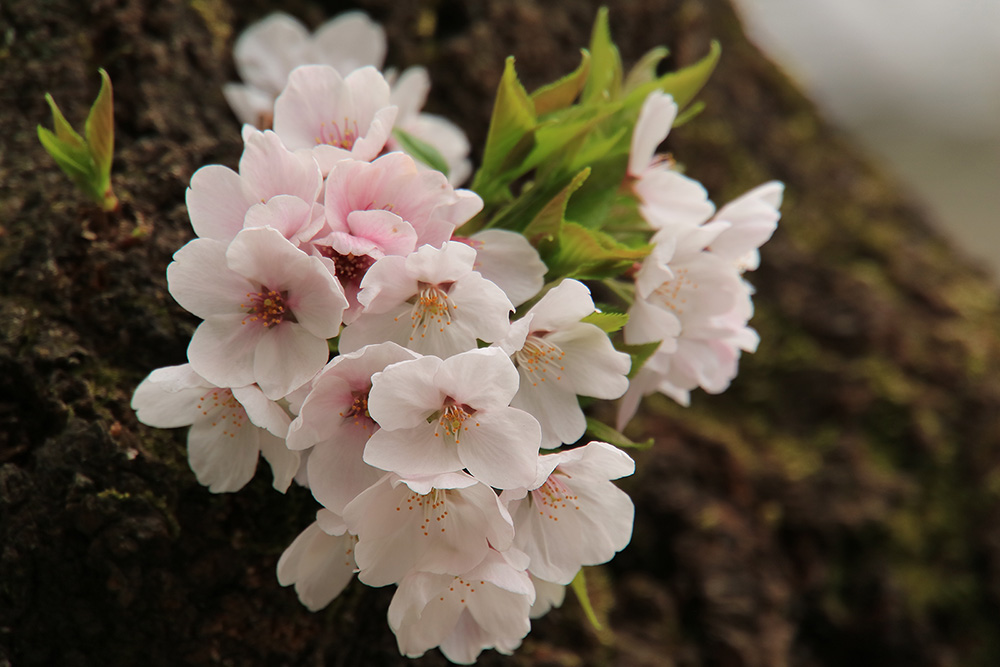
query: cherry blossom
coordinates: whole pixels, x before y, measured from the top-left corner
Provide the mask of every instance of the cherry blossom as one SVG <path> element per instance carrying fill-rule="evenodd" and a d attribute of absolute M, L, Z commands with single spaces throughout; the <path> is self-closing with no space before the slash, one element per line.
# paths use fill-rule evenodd
<path fill-rule="evenodd" d="M 288 148 L 294 151 L 309 151 L 326 174 L 337 161 L 346 158 L 370 160 L 379 155 L 389 138 L 398 109 L 389 102 L 389 87 L 382 75 L 374 67 L 363 67 L 343 77 L 334 68 L 323 65 L 305 65 L 291 72 L 286 86 L 275 102 L 274 113 L 274 130 Z"/>
<path fill-rule="evenodd" d="M 414 659 L 437 645 L 450 661 L 460 664 L 472 664 L 483 650 L 492 648 L 510 655 L 530 629 L 529 613 L 534 597 L 534 588 L 528 574 L 510 562 L 524 561 L 511 552 L 503 553 L 491 549 L 476 567 L 459 575 L 412 572 L 403 579 L 389 607 L 389 623 L 396 635 L 400 652 Z"/>
<path fill-rule="evenodd" d="M 299 466 L 299 455 L 288 450 L 283 441 L 290 419 L 282 408 L 266 398 L 258 388 L 252 385 L 230 389 L 213 385 L 197 374 L 189 364 L 156 369 L 137 387 L 131 404 L 141 422 L 159 428 L 191 427 L 188 434 L 188 450 L 189 462 L 199 482 L 215 493 L 239 491 L 255 475 L 259 455 L 263 455 L 273 469 L 273 487 L 282 492 L 286 491 Z"/>
<path fill-rule="evenodd" d="M 473 268 L 488 280 L 498 285 L 504 292 L 514 306 L 518 306 L 537 295 L 544 285 L 544 277 L 548 269 L 534 248 L 523 235 L 506 230 L 496 229 L 487 229 L 468 237 L 455 237 L 453 240 L 465 243 L 476 250 L 476 259 Z"/>
<path fill-rule="evenodd" d="M 741 271 L 752 271 L 757 269 L 760 263 L 759 248 L 768 241 L 775 230 L 780 216 L 779 208 L 783 197 L 784 185 L 776 181 L 770 181 L 751 190 L 723 206 L 712 219 L 728 223 L 729 227 L 718 236 L 711 244 L 711 253 L 735 262 Z"/>
<path fill-rule="evenodd" d="M 576 395 L 608 399 L 619 398 L 628 388 L 627 374 L 631 364 L 629 356 L 615 350 L 607 335 L 595 325 L 580 321 L 595 310 L 588 288 L 577 280 L 565 280 L 549 292 L 519 320 L 513 323 L 510 335 L 498 344 L 512 357 L 520 377 L 519 387 L 511 405 L 532 414 L 540 423 L 542 430 L 541 447 L 548 449 L 574 442 L 584 434 L 586 423 Z"/>
<path fill-rule="evenodd" d="M 288 428 L 287 445 L 292 450 L 311 448 L 307 466 L 308 485 L 319 502 L 336 513 L 342 513 L 345 506 L 359 494 L 380 479 L 385 471 L 371 467 L 363 461 L 364 446 L 379 426 L 369 415 L 368 405 L 373 375 L 390 365 L 408 359 L 416 359 L 418 355 L 393 343 L 383 343 L 365 347 L 354 353 L 338 356 L 325 367 L 312 382 L 312 388 L 302 405 L 298 415 Z"/>
<path fill-rule="evenodd" d="M 530 560 L 529 568 L 533 576 L 555 584 L 569 584 L 581 566 L 604 563 L 627 545 L 631 537 L 634 509 L 629 496 L 608 481 L 633 474 L 635 462 L 622 451 L 606 443 L 594 441 L 582 447 L 539 457 L 537 475 L 529 490 L 504 490 L 500 500 L 507 502 L 515 527 L 514 547 L 525 552 Z"/>
<path fill-rule="evenodd" d="M 195 371 L 218 386 L 236 387 L 257 383 L 268 398 L 279 399 L 305 383 L 326 364 L 328 356 L 327 339 L 337 335 L 347 303 L 339 284 L 318 258 L 309 256 L 298 250 L 276 230 L 269 228 L 243 229 L 229 245 L 210 239 L 196 239 L 179 250 L 167 271 L 170 292 L 183 307 L 204 320 L 196 330 L 188 350 L 189 359 Z"/>
<path fill-rule="evenodd" d="M 409 67 L 392 83 L 390 101 L 399 108 L 396 126 L 411 135 L 429 144 L 437 150 L 448 165 L 448 180 L 454 186 L 466 181 L 473 171 L 468 157 L 470 150 L 470 145 L 465 133 L 452 122 L 440 116 L 421 112 L 427 98 L 431 84 L 427 71 L 422 67 Z M 401 145 L 394 139 L 390 138 L 389 143 L 390 150 L 402 150 Z"/>
<path fill-rule="evenodd" d="M 632 137 L 628 174 L 634 180 L 632 187 L 640 202 L 640 211 L 645 220 L 656 229 L 671 225 L 698 225 L 710 218 L 715 206 L 707 199 L 707 193 L 702 185 L 676 171 L 671 160 L 654 156 L 656 148 L 667 136 L 677 114 L 677 107 L 670 95 L 655 91 L 649 94 L 643 104 Z"/>
<path fill-rule="evenodd" d="M 329 510 L 321 509 L 317 515 L 317 520 L 308 527 L 285 549 L 277 564 L 277 579 L 281 586 L 294 585 L 299 600 L 311 611 L 316 611 L 325 607 L 342 591 L 353 578 L 356 568 L 354 553 L 357 537 L 348 533 L 342 519 Z"/>
<path fill-rule="evenodd" d="M 360 12 L 343 13 L 320 26 L 312 36 L 298 20 L 279 11 L 248 27 L 235 42 L 234 55 L 237 70 L 245 84 L 232 83 L 224 85 L 223 92 L 239 121 L 265 129 L 271 125 L 274 100 L 284 87 L 291 71 L 297 66 L 309 64 L 330 65 L 344 76 L 365 65 L 381 66 L 387 49 L 383 28 Z"/>
<path fill-rule="evenodd" d="M 256 204 L 266 204 L 273 196 L 290 195 L 312 205 L 321 192 L 323 176 L 316 161 L 309 154 L 296 154 L 288 150 L 273 131 L 260 132 L 248 126 L 243 131 L 244 149 L 238 173 L 222 165 L 207 165 L 195 171 L 186 194 L 186 203 L 193 228 L 199 237 L 230 242 L 243 227 L 247 213 Z"/>
<path fill-rule="evenodd" d="M 449 575 L 466 572 L 482 561 L 492 547 L 507 550 L 513 538 L 513 529 L 509 515 L 492 489 L 462 471 L 433 476 L 415 476 L 405 479 L 391 473 L 387 474 L 349 503 L 344 512 L 347 529 L 359 536 L 355 554 L 361 580 L 372 587 L 400 582 L 406 574 L 414 570 Z"/>
<path fill-rule="evenodd" d="M 477 479 L 496 488 L 526 486 L 534 476 L 540 433 L 539 423 L 529 413 L 508 406 L 518 388 L 518 373 L 505 353 L 497 347 L 470 351 L 443 360 L 433 355 L 392 365 L 373 377 L 368 405 L 371 416 L 382 427 L 369 439 L 363 458 L 368 464 L 406 476 L 438 474 L 466 469 Z"/>
<path fill-rule="evenodd" d="M 362 281 L 358 299 L 365 312 L 342 331 L 339 348 L 345 352 L 355 351 L 367 344 L 391 341 L 421 353 L 445 357 L 476 348 L 478 339 L 490 342 L 501 339 L 509 329 L 509 314 L 514 308 L 500 288 L 473 270 L 476 254 L 469 246 L 456 242 L 448 242 L 440 249 L 425 245 L 407 257 L 387 256 L 378 260 L 369 268 Z"/>

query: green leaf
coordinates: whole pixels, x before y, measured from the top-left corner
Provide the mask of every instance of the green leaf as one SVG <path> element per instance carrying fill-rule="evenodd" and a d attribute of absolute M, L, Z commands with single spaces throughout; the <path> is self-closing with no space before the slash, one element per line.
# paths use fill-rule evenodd
<path fill-rule="evenodd" d="M 623 87 L 626 93 L 642 85 L 652 82 L 657 78 L 656 71 L 657 67 L 661 61 L 669 55 L 669 49 L 661 46 L 652 49 L 648 52 L 632 67 L 627 76 Z"/>
<path fill-rule="evenodd" d="M 650 438 L 640 443 L 636 443 L 615 429 L 593 418 L 587 417 L 586 419 L 587 431 L 590 435 L 599 440 L 613 445 L 620 448 L 627 448 L 643 450 L 651 448 L 654 443 L 654 439 Z"/>
<path fill-rule="evenodd" d="M 670 94 L 679 108 L 684 108 L 697 94 L 709 79 L 717 64 L 721 54 L 721 47 L 717 41 L 713 41 L 708 54 L 696 63 L 676 72 L 668 73 L 653 81 L 638 86 L 628 94 L 627 103 L 629 107 L 641 105 L 650 92 L 657 90 Z"/>
<path fill-rule="evenodd" d="M 393 135 L 406 153 L 433 169 L 442 173 L 446 176 L 450 173 L 447 162 L 436 148 L 430 144 L 397 127 L 393 129 Z"/>
<path fill-rule="evenodd" d="M 636 262 L 646 257 L 651 250 L 651 246 L 630 247 L 622 245 L 609 235 L 594 229 L 589 229 L 574 222 L 565 221 L 562 225 L 558 245 L 558 250 L 545 259 L 550 269 L 549 276 L 562 276 L 581 279 L 599 279 L 619 275 Z"/>
<path fill-rule="evenodd" d="M 673 124 L 673 128 L 675 128 L 685 124 L 698 115 L 704 110 L 706 105 L 703 101 L 698 101 L 691 104 L 677 115 Z"/>
<path fill-rule="evenodd" d="M 89 152 L 85 146 L 77 146 L 61 140 L 51 131 L 39 125 L 37 131 L 39 141 L 64 173 L 93 200 L 97 195 L 96 189 L 92 185 L 95 180 L 95 167 Z M 95 200 L 101 202 L 100 198 Z"/>
<path fill-rule="evenodd" d="M 608 20 L 608 9 L 601 6 L 596 19 L 591 38 L 590 49 L 592 60 L 590 75 L 587 80 L 581 98 L 581 103 L 589 104 L 616 99 L 620 93 L 622 77 L 622 64 L 618 49 L 612 41 Z"/>
<path fill-rule="evenodd" d="M 536 114 L 540 116 L 563 109 L 571 105 L 583 89 L 590 71 L 590 53 L 586 50 L 581 48 L 581 61 L 576 70 L 556 81 L 540 88 L 531 95 Z"/>
<path fill-rule="evenodd" d="M 98 69 L 102 79 L 101 88 L 85 122 L 85 133 L 86 141 L 98 173 L 110 181 L 110 175 L 114 145 L 113 93 L 110 79 L 105 69 Z"/>
<path fill-rule="evenodd" d="M 628 321 L 629 317 L 627 313 L 595 311 L 581 320 L 582 322 L 592 324 L 596 326 L 606 333 L 613 333 L 621 329 Z"/>
<path fill-rule="evenodd" d="M 522 234 L 536 247 L 541 243 L 549 243 L 556 242 L 560 235 L 562 225 L 565 221 L 565 213 L 569 199 L 581 186 L 590 174 L 591 169 L 587 168 L 577 173 L 573 180 L 545 205 L 525 228 Z"/>
<path fill-rule="evenodd" d="M 584 571 L 582 567 L 572 581 L 570 585 L 576 596 L 588 620 L 597 631 L 601 631 L 603 628 L 597 617 L 589 598 Z"/>
<path fill-rule="evenodd" d="M 55 137 L 66 144 L 75 147 L 85 147 L 85 141 L 79 134 L 74 131 L 49 93 L 45 93 L 45 98 L 50 107 L 52 113 L 55 132 Z"/>
<path fill-rule="evenodd" d="M 632 364 L 629 372 L 626 376 L 630 379 L 634 378 L 635 376 L 645 363 L 656 351 L 659 347 L 662 341 L 653 341 L 653 342 L 635 345 L 619 344 L 615 346 L 618 350 L 629 354 L 632 359 Z"/>
<path fill-rule="evenodd" d="M 502 181 L 502 173 L 521 160 L 529 153 L 533 145 L 533 131 L 538 121 L 532 101 L 517 78 L 513 56 L 507 58 L 504 71 L 499 85 L 486 140 L 482 164 L 473 181 L 472 189 L 486 200 L 496 199 L 497 194 L 505 190 L 507 183 Z"/>

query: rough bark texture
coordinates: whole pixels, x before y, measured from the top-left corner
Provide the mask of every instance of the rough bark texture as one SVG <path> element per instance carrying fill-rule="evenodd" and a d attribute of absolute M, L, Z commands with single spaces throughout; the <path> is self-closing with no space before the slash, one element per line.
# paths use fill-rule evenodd
<path fill-rule="evenodd" d="M 633 544 L 611 564 L 591 572 L 592 595 L 606 630 L 589 629 L 574 599 L 539 623 L 513 659 L 486 653 L 481 662 L 541 665 L 983 665 L 1000 663 L 1000 355 L 998 294 L 982 273 L 942 242 L 907 198 L 819 120 L 813 107 L 746 42 L 728 4 L 687 0 L 631 0 L 612 4 L 612 28 L 627 64 L 658 43 L 671 45 L 671 67 L 691 62 L 717 37 L 724 45 L 723 61 L 703 97 L 707 111 L 671 135 L 670 149 L 720 202 L 772 177 L 788 184 L 784 218 L 754 278 L 761 346 L 726 395 L 696 397 L 691 409 L 652 399 L 634 429 L 656 436 L 656 447 L 638 455 L 638 473 L 625 484 L 638 506 Z M 128 408 L 132 390 L 151 368 L 182 362 L 195 321 L 167 295 L 164 271 L 172 253 L 190 237 L 183 192 L 194 169 L 207 163 L 237 164 L 241 140 L 219 88 L 235 76 L 229 55 L 234 34 L 274 8 L 264 0 L 13 0 L 0 6 L 0 98 L 5 117 L 0 167 L 0 665 L 402 665 L 384 618 L 390 592 L 353 585 L 326 611 L 313 615 L 274 580 L 276 558 L 315 510 L 307 490 L 275 495 L 266 469 L 241 493 L 215 496 L 197 485 L 186 464 L 183 433 L 144 428 Z M 480 145 L 504 56 L 513 52 L 528 89 L 574 68 L 598 3 L 367 0 L 355 3 L 387 26 L 391 65 L 427 64 L 435 83 L 430 108 L 459 122 Z M 114 81 L 117 134 L 114 181 L 124 205 L 120 216 L 105 217 L 84 202 L 37 143 L 34 124 L 50 122 L 42 95 L 50 90 L 73 122 L 81 120 L 97 90 L 99 65 Z M 285 8 L 313 25 L 347 7 L 293 0 Z M 436 651 L 418 664 L 443 664 Z"/>

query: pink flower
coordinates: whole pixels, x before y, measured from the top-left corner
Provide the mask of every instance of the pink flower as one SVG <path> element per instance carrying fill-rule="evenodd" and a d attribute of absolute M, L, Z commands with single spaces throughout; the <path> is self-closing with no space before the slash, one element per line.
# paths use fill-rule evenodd
<path fill-rule="evenodd" d="M 472 664 L 483 650 L 493 648 L 504 654 L 512 653 L 530 629 L 529 611 L 534 598 L 534 588 L 523 566 L 523 554 L 505 553 L 491 550 L 476 567 L 457 576 L 419 572 L 410 573 L 402 581 L 389 607 L 389 624 L 396 635 L 400 653 L 412 658 L 419 657 L 437 645 L 450 661 L 459 664 Z"/>
<path fill-rule="evenodd" d="M 413 136 L 424 141 L 437 149 L 448 166 L 448 181 L 454 186 L 466 181 L 471 174 L 472 167 L 468 157 L 470 146 L 469 142 L 463 131 L 451 121 L 439 116 L 421 112 L 427 98 L 431 84 L 427 71 L 421 66 L 407 68 L 392 84 L 390 101 L 399 108 L 396 126 Z M 398 143 L 391 137 L 389 143 L 390 150 L 402 150 Z"/>
<path fill-rule="evenodd" d="M 281 586 L 294 585 L 299 600 L 311 611 L 317 611 L 327 606 L 347 585 L 353 577 L 356 569 L 354 554 L 357 537 L 347 532 L 346 527 L 341 518 L 328 510 L 322 508 L 317 514 L 317 520 L 304 530 L 283 553 L 277 565 L 277 579 Z"/>
<path fill-rule="evenodd" d="M 485 278 L 501 288 L 514 306 L 518 306 L 537 295 L 544 285 L 544 277 L 548 269 L 535 249 L 522 234 L 500 229 L 487 229 L 467 238 L 455 237 L 453 240 L 467 244 L 476 250 L 476 259 L 473 268 Z"/>
<path fill-rule="evenodd" d="M 441 475 L 403 479 L 394 474 L 387 474 L 378 482 L 362 493 L 345 508 L 344 517 L 348 529 L 359 536 L 355 554 L 361 581 L 372 586 L 381 586 L 401 581 L 412 570 L 442 574 L 465 573 L 483 560 L 492 545 L 501 549 L 508 548 L 514 535 L 510 518 L 492 489 L 465 473 L 454 472 Z"/>
<path fill-rule="evenodd" d="M 418 358 L 416 354 L 393 343 L 365 346 L 357 352 L 335 357 L 316 377 L 296 419 L 289 426 L 287 441 L 290 450 L 311 449 L 307 464 L 309 486 L 317 500 L 338 515 L 350 501 L 380 478 L 385 472 L 364 463 L 363 458 L 364 446 L 379 426 L 369 415 L 368 403 L 374 374 L 397 362 Z"/>
<path fill-rule="evenodd" d="M 231 389 L 214 386 L 196 373 L 189 364 L 156 369 L 137 387 L 131 404 L 141 422 L 158 428 L 172 428 L 190 425 L 188 444 L 189 463 L 199 482 L 215 493 L 237 491 L 252 479 L 257 467 L 258 457 L 262 454 L 272 468 L 274 489 L 284 492 L 288 487 L 299 466 L 299 455 L 287 449 L 283 441 L 289 422 L 288 414 L 253 385 Z"/>
<path fill-rule="evenodd" d="M 288 150 L 274 132 L 261 132 L 246 126 L 243 132 L 245 147 L 239 166 L 239 173 L 220 165 L 208 165 L 197 170 L 192 177 L 186 196 L 187 207 L 193 228 L 199 237 L 230 242 L 243 227 L 246 215 L 255 204 L 265 203 L 279 195 L 291 195 L 311 205 L 316 202 L 322 187 L 322 174 L 316 162 L 307 154 L 295 154 Z"/>
<path fill-rule="evenodd" d="M 237 387 L 257 383 L 268 398 L 279 399 L 306 383 L 328 360 L 327 339 L 337 335 L 347 303 L 339 284 L 318 258 L 309 256 L 298 250 L 275 229 L 255 228 L 241 231 L 230 244 L 208 239 L 196 239 L 179 250 L 167 271 L 170 292 L 183 307 L 204 320 L 196 330 L 188 350 L 189 359 L 195 371 L 214 384 L 224 387 Z"/>
<path fill-rule="evenodd" d="M 512 356 L 520 377 L 520 385 L 511 405 L 526 411 L 538 420 L 542 429 L 541 448 L 549 449 L 578 440 L 586 429 L 585 419 L 576 395 L 608 399 L 619 398 L 628 388 L 627 374 L 631 364 L 629 356 L 615 350 L 608 336 L 598 327 L 580 321 L 595 310 L 588 288 L 577 280 L 565 280 L 549 292 L 521 319 L 514 322 L 509 336 L 499 343 L 499 347 Z"/>
<path fill-rule="evenodd" d="M 274 100 L 285 86 L 290 72 L 298 65 L 319 64 L 332 66 L 343 75 L 366 65 L 381 67 L 386 49 L 385 35 L 381 27 L 361 12 L 347 12 L 323 23 L 311 37 L 305 26 L 289 15 L 277 12 L 248 27 L 235 42 L 234 55 L 237 70 L 245 84 L 230 83 L 224 86 L 223 92 L 239 121 L 263 128 L 271 126 Z"/>
<path fill-rule="evenodd" d="M 677 114 L 677 107 L 670 96 L 655 90 L 644 101 L 632 138 L 628 173 L 634 180 L 633 189 L 640 202 L 640 212 L 645 220 L 656 229 L 674 225 L 699 225 L 712 215 L 715 206 L 707 199 L 707 193 L 701 184 L 675 171 L 670 160 L 657 159 L 654 155 L 656 148 L 667 136 Z"/>
<path fill-rule="evenodd" d="M 496 488 L 527 486 L 533 478 L 540 437 L 539 423 L 528 413 L 509 406 L 518 388 L 518 373 L 504 352 L 496 347 L 469 351 L 444 360 L 431 356 L 392 365 L 373 377 L 368 406 L 372 417 L 382 428 L 373 435 L 365 449 L 364 460 L 369 464 L 405 477 L 443 473 L 467 469 L 476 479 Z"/>
<path fill-rule="evenodd" d="M 569 584 L 581 566 L 604 563 L 627 545 L 631 538 L 634 508 L 628 496 L 608 481 L 633 474 L 635 464 L 629 456 L 609 444 L 596 441 L 582 447 L 539 457 L 537 474 L 530 491 L 520 490 L 505 491 L 500 499 L 507 503 L 515 525 L 514 547 L 525 552 L 530 560 L 528 568 L 535 577 L 557 584 Z"/>
<path fill-rule="evenodd" d="M 476 348 L 479 339 L 489 342 L 503 338 L 509 327 L 509 314 L 514 308 L 500 289 L 473 270 L 476 252 L 468 246 L 457 242 L 447 242 L 440 250 L 426 245 L 406 257 L 387 256 L 375 262 L 365 275 L 358 298 L 364 309 L 363 314 L 343 330 L 340 340 L 340 349 L 348 353 L 369 344 L 391 341 L 421 353 L 445 357 Z"/>
<path fill-rule="evenodd" d="M 343 77 L 334 68 L 323 65 L 305 65 L 291 72 L 287 85 L 275 103 L 274 130 L 288 148 L 294 151 L 310 151 L 325 174 L 341 159 L 350 158 L 368 161 L 380 154 L 390 136 L 398 109 L 389 102 L 389 85 L 374 67 L 363 67 Z"/>

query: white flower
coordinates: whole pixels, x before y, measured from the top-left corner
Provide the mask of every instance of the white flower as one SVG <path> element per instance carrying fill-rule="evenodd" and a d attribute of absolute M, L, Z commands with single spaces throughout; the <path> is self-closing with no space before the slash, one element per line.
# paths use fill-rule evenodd
<path fill-rule="evenodd" d="M 318 258 L 309 256 L 298 250 L 276 230 L 268 227 L 242 230 L 229 245 L 210 239 L 197 239 L 179 249 L 167 271 L 170 292 L 183 307 L 205 320 L 196 330 L 188 350 L 189 359 L 195 371 L 214 384 L 224 387 L 237 387 L 257 383 L 269 399 L 281 398 L 305 383 L 324 366 L 328 358 L 327 339 L 337 335 L 347 302 L 338 283 Z"/>
<path fill-rule="evenodd" d="M 535 599 L 531 607 L 530 614 L 530 619 L 537 619 L 547 614 L 551 609 L 561 607 L 565 599 L 566 585 L 557 584 L 538 578 L 529 572 L 535 591 Z"/>
<path fill-rule="evenodd" d="M 707 199 L 707 193 L 701 184 L 675 171 L 671 161 L 654 158 L 655 149 L 667 136 L 677 114 L 677 107 L 671 96 L 655 90 L 649 94 L 643 104 L 632 137 L 628 173 L 634 180 L 633 189 L 640 202 L 640 211 L 645 220 L 656 229 L 674 225 L 700 225 L 712 215 L 715 206 Z"/>
<path fill-rule="evenodd" d="M 420 66 L 407 68 L 392 84 L 390 101 L 399 108 L 396 126 L 418 139 L 422 140 L 437 149 L 448 166 L 448 180 L 453 186 L 465 182 L 472 172 L 471 162 L 468 158 L 470 147 L 469 141 L 462 130 L 452 122 L 440 116 L 421 112 L 427 98 L 431 83 L 426 70 Z M 392 150 L 401 150 L 399 143 L 390 137 L 389 145 Z"/>
<path fill-rule="evenodd" d="M 306 65 L 296 69 L 289 75 L 288 84 L 275 102 L 274 131 L 289 149 L 295 151 L 310 151 L 325 175 L 340 159 L 351 158 L 368 161 L 380 154 L 390 136 L 398 109 L 389 102 L 389 87 L 382 75 L 372 67 L 363 67 L 343 77 L 332 67 L 321 65 Z"/>
<path fill-rule="evenodd" d="M 243 229 L 246 215 L 255 204 L 262 204 L 279 195 L 292 195 L 312 206 L 321 192 L 323 177 L 318 165 L 310 155 L 291 153 L 274 132 L 260 132 L 250 127 L 245 127 L 243 133 L 245 147 L 239 165 L 239 173 L 221 165 L 210 165 L 202 167 L 193 174 L 186 196 L 187 209 L 195 232 L 199 237 L 229 242 Z"/>
<path fill-rule="evenodd" d="M 407 257 L 387 256 L 377 260 L 365 274 L 358 299 L 365 310 L 360 317 L 345 328 L 340 337 L 340 351 L 352 352 L 368 344 L 391 341 L 421 353 L 445 357 L 476 348 L 478 339 L 490 342 L 502 338 L 509 329 L 509 313 L 514 309 L 500 288 L 474 271 L 475 251 L 462 243 L 448 242 L 440 249 L 425 245 Z"/>
<path fill-rule="evenodd" d="M 188 436 L 189 463 L 199 482 L 215 493 L 237 491 L 252 479 L 257 467 L 258 458 L 261 453 L 273 469 L 273 487 L 282 492 L 286 491 L 299 466 L 299 455 L 286 449 L 283 439 L 289 425 L 289 418 L 282 408 L 265 397 L 258 388 L 252 385 L 230 389 L 214 386 L 196 373 L 189 364 L 156 369 L 138 386 L 132 400 L 132 406 L 141 422 L 159 428 L 191 426 Z"/>
<path fill-rule="evenodd" d="M 283 553 L 277 565 L 277 578 L 281 586 L 294 585 L 300 601 L 311 611 L 317 611 L 327 606 L 347 585 L 353 577 L 356 569 L 354 550 L 357 541 L 357 537 L 347 532 L 342 520 L 329 510 L 321 509 L 317 515 L 317 520 L 304 530 Z"/>
<path fill-rule="evenodd" d="M 371 465 L 406 476 L 436 474 L 467 469 L 477 479 L 496 488 L 527 486 L 534 477 L 540 434 L 538 422 L 529 413 L 508 406 L 518 387 L 518 374 L 508 357 L 498 347 L 469 351 L 444 360 L 431 356 L 392 365 L 373 377 L 368 405 L 371 416 L 382 428 L 371 437 L 365 449 L 364 460 Z"/>
<path fill-rule="evenodd" d="M 391 364 L 419 356 L 393 343 L 365 346 L 360 351 L 335 357 L 312 382 L 312 389 L 303 403 L 299 414 L 288 429 L 287 443 L 290 450 L 311 449 L 307 464 L 309 486 L 317 500 L 338 515 L 351 500 L 382 477 L 385 472 L 367 465 L 362 459 L 365 445 L 378 426 L 369 416 L 368 404 L 373 375 Z"/>
<path fill-rule="evenodd" d="M 234 56 L 238 73 L 246 84 L 227 83 L 222 90 L 239 121 L 264 128 L 271 125 L 274 100 L 284 87 L 291 71 L 298 66 L 308 64 L 320 64 L 332 66 L 343 75 L 366 65 L 381 67 L 386 49 L 385 35 L 381 27 L 361 12 L 347 12 L 323 23 L 311 37 L 305 27 L 291 16 L 278 12 L 246 28 L 235 43 Z"/>
<path fill-rule="evenodd" d="M 775 230 L 780 216 L 779 208 L 782 200 L 784 184 L 772 180 L 749 191 L 722 207 L 712 219 L 728 223 L 729 227 L 720 234 L 711 244 L 710 249 L 712 253 L 736 263 L 742 271 L 753 271 L 759 267 L 760 259 L 758 248 L 768 241 Z"/>
<path fill-rule="evenodd" d="M 518 306 L 532 298 L 542 289 L 547 268 L 535 249 L 522 234 L 501 229 L 489 229 L 477 233 L 470 237 L 453 239 L 468 244 L 477 251 L 474 269 L 488 280 L 498 285 L 508 297 L 514 306 Z"/>
<path fill-rule="evenodd" d="M 530 491 L 520 490 L 504 491 L 500 500 L 507 502 L 515 527 L 514 547 L 525 552 L 530 560 L 529 569 L 535 577 L 558 584 L 569 584 L 582 566 L 604 563 L 626 546 L 631 538 L 634 508 L 629 496 L 608 481 L 634 473 L 634 463 L 628 455 L 606 443 L 594 441 L 581 448 L 540 456 L 537 475 Z"/>
<path fill-rule="evenodd" d="M 580 320 L 595 311 L 588 287 L 575 280 L 565 280 L 549 292 L 521 319 L 514 322 L 509 336 L 499 343 L 499 347 L 512 356 L 520 377 L 519 387 L 511 405 L 532 414 L 540 423 L 542 430 L 541 448 L 550 449 L 578 440 L 585 433 L 586 423 L 576 395 L 614 400 L 624 394 L 628 386 L 627 374 L 631 364 L 629 356 L 615 350 L 608 337 L 600 328 Z"/>
<path fill-rule="evenodd" d="M 361 580 L 371 586 L 382 586 L 400 581 L 412 570 L 450 575 L 466 572 L 482 561 L 492 546 L 499 549 L 508 548 L 514 535 L 510 517 L 492 489 L 465 473 L 455 473 L 406 479 L 390 473 L 357 497 L 345 508 L 344 517 L 348 529 L 359 537 L 355 554 Z"/>
<path fill-rule="evenodd" d="M 412 658 L 419 657 L 436 645 L 452 663 L 472 664 L 483 650 L 493 648 L 506 655 L 514 651 L 530 629 L 529 611 L 534 597 L 534 589 L 527 573 L 506 560 L 511 555 L 491 550 L 477 566 L 459 576 L 414 572 L 403 579 L 389 606 L 389 623 L 396 635 L 400 652 Z"/>

